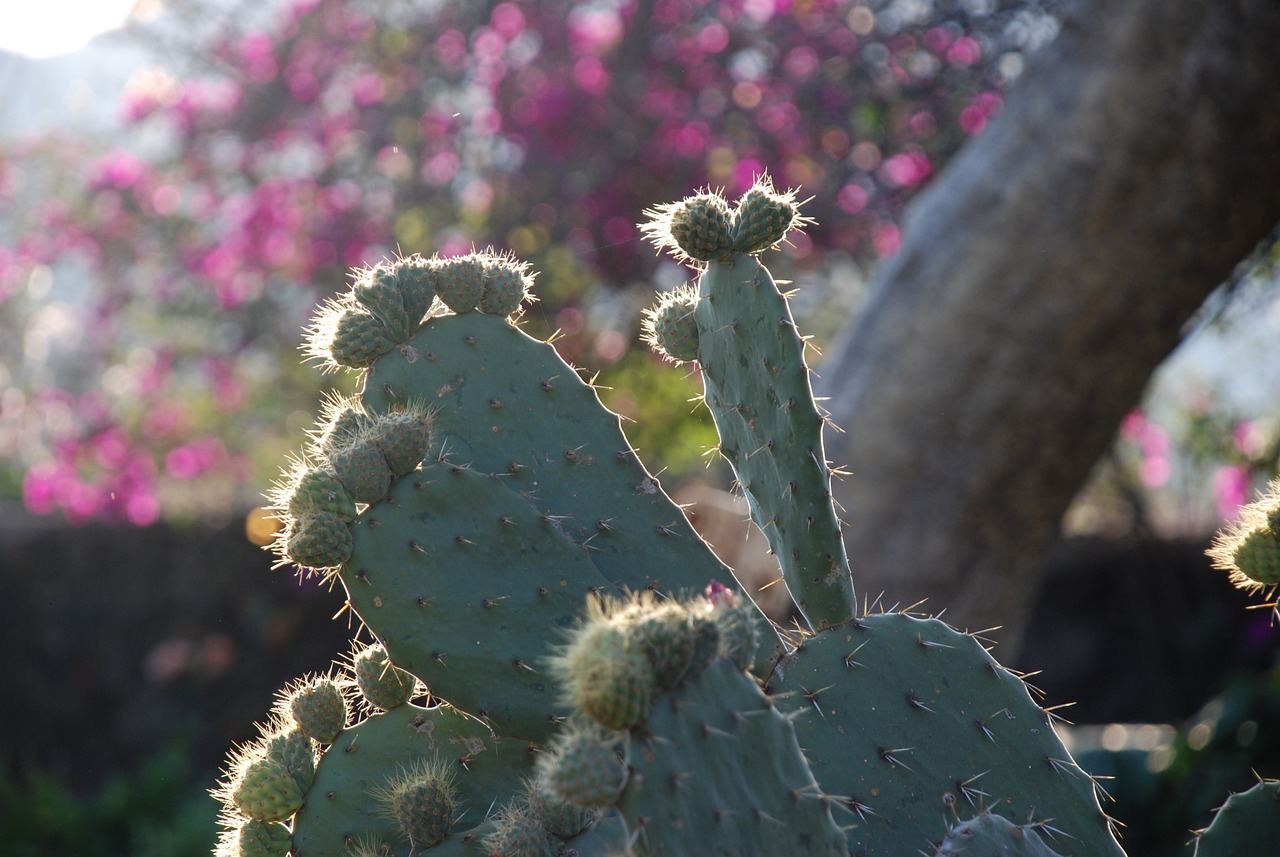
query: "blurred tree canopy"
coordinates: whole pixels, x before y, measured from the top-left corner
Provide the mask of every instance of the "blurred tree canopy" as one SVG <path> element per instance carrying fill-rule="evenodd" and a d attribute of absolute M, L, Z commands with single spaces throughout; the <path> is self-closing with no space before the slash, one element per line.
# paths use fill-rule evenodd
<path fill-rule="evenodd" d="M 1024 55 L 1055 35 L 1052 5 L 1027 1 L 859 2 L 852 0 L 632 0 L 391 3 L 303 0 L 270 5 L 182 0 L 138 33 L 162 60 L 134 78 L 122 104 L 123 138 L 112 142 L 53 135 L 0 150 L 0 198 L 15 218 L 0 235 L 0 300 L 5 306 L 0 383 L 0 446 L 9 485 L 36 512 L 147 523 L 163 514 L 190 515 L 252 503 L 315 408 L 317 375 L 294 359 L 301 330 L 317 302 L 340 287 L 349 270 L 400 252 L 455 254 L 492 243 L 533 262 L 542 300 L 530 321 L 545 333 L 560 327 L 562 351 L 590 371 L 614 367 L 660 401 L 684 401 L 694 389 L 676 373 L 645 382 L 652 359 L 633 348 L 637 311 L 656 281 L 682 277 L 637 240 L 642 209 L 709 185 L 741 192 L 761 170 L 812 198 L 805 210 L 820 224 L 788 249 L 788 265 L 814 271 L 844 259 L 866 266 L 897 251 L 904 205 L 967 138 L 980 132 L 1001 108 L 1003 86 L 1020 72 Z M 682 466 L 690 457 L 655 432 L 638 438 L 646 452 Z M 711 440 L 705 423 L 690 425 L 669 437 Z"/>

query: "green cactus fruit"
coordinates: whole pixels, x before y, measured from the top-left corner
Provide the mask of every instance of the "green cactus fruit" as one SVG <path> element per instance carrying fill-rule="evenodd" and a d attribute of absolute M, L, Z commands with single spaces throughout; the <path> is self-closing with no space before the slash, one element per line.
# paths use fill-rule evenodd
<path fill-rule="evenodd" d="M 651 240 L 660 247 L 670 248 L 678 258 L 706 262 L 724 258 L 734 251 L 734 215 L 720 194 L 701 193 L 678 202 L 659 206 L 646 212 L 650 220 L 643 228 Z"/>
<path fill-rule="evenodd" d="M 521 305 L 529 296 L 532 279 L 527 272 L 528 264 L 520 263 L 507 256 L 494 256 L 484 262 L 484 283 L 483 292 L 478 307 L 481 312 L 502 317 L 509 317 L 518 311 Z"/>
<path fill-rule="evenodd" d="M 328 354 L 335 364 L 349 368 L 368 368 L 380 357 L 392 351 L 397 344 L 392 332 L 381 319 L 360 307 L 348 306 L 337 318 L 333 325 L 327 348 Z"/>
<path fill-rule="evenodd" d="M 648 658 L 626 628 L 598 616 L 580 629 L 568 648 L 553 661 L 553 667 L 567 691 L 567 701 L 608 729 L 623 730 L 636 726 L 646 718 L 655 683 L 655 677 Z"/>
<path fill-rule="evenodd" d="M 802 224 L 805 219 L 800 216 L 793 192 L 777 193 L 767 175 L 761 177 L 738 201 L 732 233 L 733 248 L 740 252 L 751 254 L 760 253 L 777 245 L 791 229 Z"/>
<path fill-rule="evenodd" d="M 993 855 L 1006 855 L 1010 857 L 1062 857 L 1048 846 L 1038 832 L 1038 826 L 1033 824 L 1023 825 L 1013 823 L 1002 816 L 987 812 L 983 812 L 973 818 L 950 825 L 943 841 L 936 850 L 935 857 L 989 857 Z"/>
<path fill-rule="evenodd" d="M 1243 793 L 1233 794 L 1216 812 L 1208 828 L 1196 832 L 1195 857 L 1259 857 L 1276 853 L 1277 843 L 1280 839 L 1280 780 L 1262 780 Z"/>
<path fill-rule="evenodd" d="M 315 774 L 316 766 L 316 749 L 312 740 L 295 726 L 286 726 L 277 723 L 275 728 L 264 737 L 264 746 L 267 758 L 279 763 L 293 776 L 299 787 L 304 793 L 310 786 Z"/>
<path fill-rule="evenodd" d="M 281 821 L 290 817 L 301 807 L 304 793 L 293 776 L 282 763 L 268 757 L 262 757 L 247 762 L 231 784 L 229 794 L 231 802 L 248 818 L 264 822 Z"/>
<path fill-rule="evenodd" d="M 349 445 L 364 433 L 369 418 L 358 405 L 353 407 L 352 401 L 339 397 L 334 397 L 327 400 L 323 406 L 320 430 L 315 433 L 313 446 L 316 455 L 327 460 L 334 452 Z"/>
<path fill-rule="evenodd" d="M 597 810 L 564 800 L 547 788 L 541 787 L 535 782 L 527 785 L 525 793 L 525 802 L 529 810 L 547 831 L 561 838 L 567 839 L 577 835 L 592 825 L 599 815 Z"/>
<path fill-rule="evenodd" d="M 380 320 L 387 328 L 390 338 L 399 343 L 409 338 L 417 326 L 411 319 L 405 308 L 402 294 L 398 286 L 397 278 L 393 270 L 378 266 L 362 274 L 353 285 L 352 294 L 356 302 Z"/>
<path fill-rule="evenodd" d="M 1233 552 L 1232 558 L 1235 569 L 1252 583 L 1268 586 L 1280 583 L 1280 538 L 1268 527 L 1253 530 L 1243 538 Z"/>
<path fill-rule="evenodd" d="M 353 665 L 357 685 L 366 700 L 377 709 L 390 710 L 406 702 L 412 697 L 416 682 L 412 675 L 392 665 L 382 645 L 376 644 L 366 648 L 354 658 Z"/>
<path fill-rule="evenodd" d="M 667 360 L 679 364 L 697 359 L 699 334 L 694 313 L 698 299 L 696 291 L 693 287 L 686 285 L 663 295 L 658 304 L 646 311 L 642 323 L 643 339 L 656 351 Z"/>
<path fill-rule="evenodd" d="M 370 504 L 386 496 L 392 476 L 387 460 L 376 439 L 365 434 L 355 439 L 344 447 L 334 451 L 329 458 L 330 466 L 350 495 L 356 502 Z"/>
<path fill-rule="evenodd" d="M 455 778 L 446 763 L 436 757 L 421 760 L 393 776 L 386 784 L 375 791 L 374 797 L 381 805 L 385 814 L 393 820 L 415 848 L 429 848 L 441 842 L 450 832 L 458 806 L 458 798 Z"/>
<path fill-rule="evenodd" d="M 280 550 L 283 559 L 306 568 L 318 569 L 335 568 L 346 562 L 352 551 L 352 537 L 347 522 L 340 516 L 331 512 L 312 512 L 294 519 L 281 535 Z"/>
<path fill-rule="evenodd" d="M 625 782 L 625 769 L 620 754 L 622 734 L 605 730 L 592 720 L 572 719 L 562 732 L 557 734 L 544 753 L 537 760 L 537 789 L 547 791 L 554 798 L 567 803 L 588 807 L 606 807 L 616 802 Z"/>
<path fill-rule="evenodd" d="M 306 682 L 289 691 L 285 699 L 289 713 L 297 724 L 300 731 L 319 743 L 331 744 L 347 725 L 348 711 L 345 695 L 333 679 L 325 677 Z"/>
<path fill-rule="evenodd" d="M 686 679 L 697 675 L 717 656 L 719 647 L 719 632 L 717 624 L 708 611 L 696 612 L 686 605 L 675 601 L 655 603 L 650 599 L 642 599 L 619 614 L 619 620 L 627 625 L 630 634 L 648 659 L 653 672 L 655 689 L 662 691 L 673 689 Z"/>
<path fill-rule="evenodd" d="M 719 655 L 728 658 L 740 669 L 750 671 L 754 668 L 754 662 L 760 643 L 759 612 L 752 604 L 738 598 L 734 592 L 717 581 L 707 587 L 707 598 L 712 608 L 712 617 L 719 630 Z"/>
<path fill-rule="evenodd" d="M 432 441 L 432 423 L 429 411 L 423 406 L 415 405 L 390 413 L 377 415 L 371 418 L 368 433 L 382 453 L 393 476 L 402 476 L 415 470 L 425 458 L 430 450 Z"/>
<path fill-rule="evenodd" d="M 332 513 L 345 522 L 354 521 L 356 514 L 355 502 L 334 473 L 328 469 L 312 468 L 301 471 L 294 481 L 285 505 L 290 515 L 295 518 L 318 512 Z"/>
<path fill-rule="evenodd" d="M 401 296 L 404 309 L 415 329 L 430 310 L 436 297 L 440 259 L 427 259 L 415 254 L 396 261 L 392 266 Z"/>
<path fill-rule="evenodd" d="M 442 260 L 438 270 L 437 292 L 441 299 L 449 309 L 458 314 L 473 312 L 479 305 L 484 293 L 485 273 L 483 260 L 478 254 L 471 255 Z"/>
<path fill-rule="evenodd" d="M 238 846 L 239 857 L 287 857 L 291 844 L 291 833 L 288 827 L 278 822 L 264 822 L 250 819 L 235 834 L 235 841 Z"/>
<path fill-rule="evenodd" d="M 526 806 L 520 803 L 510 803 L 501 810 L 494 819 L 493 828 L 481 841 L 489 857 L 555 857 L 559 852 L 559 845 L 542 825 L 538 817 Z"/>

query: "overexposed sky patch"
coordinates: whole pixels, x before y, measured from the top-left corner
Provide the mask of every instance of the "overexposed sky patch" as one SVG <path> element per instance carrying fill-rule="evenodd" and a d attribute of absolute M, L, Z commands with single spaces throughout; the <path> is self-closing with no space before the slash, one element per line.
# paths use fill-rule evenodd
<path fill-rule="evenodd" d="M 0 0 L 0 48 L 20 53 L 33 58 L 49 57 L 74 51 L 84 46 L 93 36 L 122 25 L 136 0 Z"/>

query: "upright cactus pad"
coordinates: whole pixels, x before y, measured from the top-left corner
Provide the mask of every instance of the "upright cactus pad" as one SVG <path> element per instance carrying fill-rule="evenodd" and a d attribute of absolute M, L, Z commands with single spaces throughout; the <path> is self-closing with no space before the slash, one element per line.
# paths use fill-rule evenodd
<path fill-rule="evenodd" d="M 1259 857 L 1275 853 L 1280 842 L 1280 781 L 1264 779 L 1245 792 L 1231 795 L 1217 811 L 1209 827 L 1196 833 L 1195 857 Z"/>
<path fill-rule="evenodd" d="M 703 260 L 696 300 L 663 301 L 650 315 L 651 339 L 665 353 L 679 360 L 698 359 L 705 387 L 704 401 L 711 410 L 720 438 L 720 453 L 730 462 L 750 502 L 753 519 L 767 537 L 797 606 L 815 630 L 852 619 L 855 605 L 851 575 L 834 508 L 822 438 L 823 421 L 813 400 L 803 346 L 787 303 L 768 272 L 754 255 L 778 243 L 788 230 L 803 223 L 792 194 L 777 194 L 766 178 L 740 198 L 734 218 L 734 251 Z M 682 203 L 657 209 L 646 231 L 659 246 L 679 248 L 678 257 L 692 257 L 677 229 Z M 695 347 L 682 344 L 675 355 L 659 340 L 657 332 L 677 307 L 682 314 L 691 302 L 697 330 Z M 703 196 L 685 202 L 707 209 Z"/>

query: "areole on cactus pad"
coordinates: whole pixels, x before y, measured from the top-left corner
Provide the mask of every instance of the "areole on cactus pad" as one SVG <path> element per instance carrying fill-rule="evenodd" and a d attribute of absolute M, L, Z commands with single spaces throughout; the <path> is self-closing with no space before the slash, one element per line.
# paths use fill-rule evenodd
<path fill-rule="evenodd" d="M 309 354 L 328 370 L 350 369 L 364 376 L 359 397 L 325 402 L 317 428 L 271 496 L 285 529 L 275 547 L 280 559 L 337 585 L 359 620 L 362 639 L 335 675 L 305 678 L 288 687 L 260 739 L 237 751 L 216 794 L 224 800 L 221 857 L 326 857 L 714 855 L 853 855 L 1008 853 L 1074 857 L 1121 854 L 1090 777 L 1078 768 L 1021 680 L 1000 666 L 977 640 L 934 619 L 859 611 L 832 495 L 822 436 L 825 421 L 810 392 L 804 339 L 760 255 L 806 222 L 795 199 L 763 179 L 734 204 L 710 191 L 650 211 L 649 238 L 696 267 L 697 283 L 662 297 L 644 321 L 646 338 L 670 361 L 697 362 L 721 443 L 803 620 L 788 632 L 770 625 L 627 444 L 618 419 L 551 345 L 528 336 L 515 323 L 534 279 L 525 265 L 491 250 L 451 259 L 410 257 L 357 272 L 350 293 L 327 303 L 311 328 Z"/>

